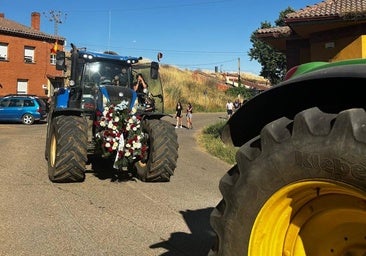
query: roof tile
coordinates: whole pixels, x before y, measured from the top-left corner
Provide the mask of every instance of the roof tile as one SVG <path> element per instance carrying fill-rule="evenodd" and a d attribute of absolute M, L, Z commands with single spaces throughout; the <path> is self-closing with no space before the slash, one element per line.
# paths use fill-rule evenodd
<path fill-rule="evenodd" d="M 54 35 L 47 34 L 35 29 L 21 24 L 5 18 L 4 17 L 0 17 L 0 33 L 10 33 L 36 37 L 41 38 L 53 39 L 66 40 L 62 37 L 61 37 Z"/>
<path fill-rule="evenodd" d="M 366 0 L 325 0 L 320 3 L 305 7 L 296 12 L 290 13 L 286 15 L 286 22 L 290 22 L 297 19 L 302 19 L 306 18 L 308 19 L 322 17 L 337 16 L 341 17 L 346 15 L 350 13 L 360 13 L 366 16 Z"/>

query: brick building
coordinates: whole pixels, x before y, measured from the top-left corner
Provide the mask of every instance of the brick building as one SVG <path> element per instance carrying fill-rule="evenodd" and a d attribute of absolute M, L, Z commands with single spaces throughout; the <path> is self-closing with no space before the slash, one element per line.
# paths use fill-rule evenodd
<path fill-rule="evenodd" d="M 44 97 L 48 95 L 51 84 L 55 86 L 62 84 L 63 78 L 62 72 L 55 69 L 55 50 L 62 50 L 66 39 L 61 37 L 44 33 L 40 31 L 40 14 L 37 12 L 32 12 L 30 18 L 31 22 L 31 26 L 26 26 L 5 18 L 5 14 L 0 13 L 0 97 L 9 94 L 33 94 Z"/>

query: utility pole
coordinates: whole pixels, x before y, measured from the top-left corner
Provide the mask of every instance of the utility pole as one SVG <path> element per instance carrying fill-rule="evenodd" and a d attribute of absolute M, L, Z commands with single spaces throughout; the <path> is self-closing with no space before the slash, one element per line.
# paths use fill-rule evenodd
<path fill-rule="evenodd" d="M 241 85 L 240 69 L 240 58 L 238 58 L 238 87 L 242 86 Z"/>
<path fill-rule="evenodd" d="M 67 14 L 64 14 L 60 11 L 59 11 L 52 10 L 47 13 L 43 12 L 43 14 L 50 20 L 48 21 L 54 22 L 54 35 L 57 36 L 58 34 L 58 25 L 63 23 L 63 21 L 62 19 L 66 20 L 66 18 Z"/>

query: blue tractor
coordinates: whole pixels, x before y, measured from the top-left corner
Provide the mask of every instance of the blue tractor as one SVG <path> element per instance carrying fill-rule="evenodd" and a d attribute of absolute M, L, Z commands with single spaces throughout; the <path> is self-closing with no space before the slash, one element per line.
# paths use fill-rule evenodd
<path fill-rule="evenodd" d="M 49 111 L 45 152 L 45 157 L 48 163 L 48 177 L 53 182 L 84 182 L 87 165 L 97 166 L 98 161 L 104 163 L 112 163 L 115 170 L 133 175 L 143 181 L 150 182 L 167 182 L 174 173 L 178 156 L 178 148 L 177 135 L 173 126 L 168 121 L 164 120 L 164 109 L 163 92 L 159 74 L 159 62 L 146 61 L 141 58 L 121 56 L 113 52 L 96 53 L 81 49 L 72 44 L 70 54 L 60 51 L 56 54 L 56 69 L 65 71 L 66 77 L 64 85 L 54 89 Z M 143 76 L 148 87 L 141 89 L 134 88 L 137 76 Z M 107 168 L 108 164 L 103 164 L 99 171 Z"/>

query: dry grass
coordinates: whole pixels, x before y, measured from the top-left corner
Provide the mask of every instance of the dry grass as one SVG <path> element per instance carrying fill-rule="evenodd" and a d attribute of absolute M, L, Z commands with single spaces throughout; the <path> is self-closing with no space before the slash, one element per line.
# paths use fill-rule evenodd
<path fill-rule="evenodd" d="M 184 107 L 190 102 L 193 106 L 195 112 L 216 112 L 225 111 L 225 104 L 229 98 L 224 92 L 219 90 L 217 86 L 221 81 L 211 77 L 206 77 L 196 72 L 185 70 L 181 70 L 171 66 L 162 65 L 160 69 L 161 78 L 163 85 L 164 91 L 165 111 L 169 113 L 175 112 L 175 107 L 178 100 L 180 100 Z"/>

